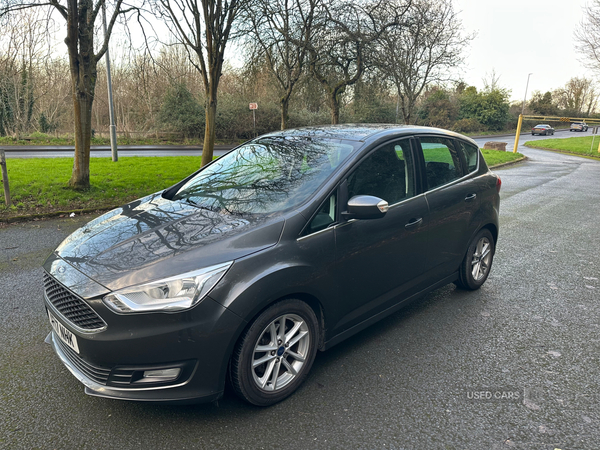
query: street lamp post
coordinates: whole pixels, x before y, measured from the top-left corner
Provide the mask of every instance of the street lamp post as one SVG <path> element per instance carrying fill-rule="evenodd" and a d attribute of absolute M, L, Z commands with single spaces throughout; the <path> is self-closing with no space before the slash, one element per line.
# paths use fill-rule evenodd
<path fill-rule="evenodd" d="M 533 73 L 529 73 L 528 75 L 526 87 L 524 99 L 522 107 L 522 113 L 520 114 L 524 115 L 524 111 L 525 107 L 527 94 L 529 81 L 532 74 Z"/>
<path fill-rule="evenodd" d="M 522 111 L 520 115 L 519 116 L 516 134 L 515 137 L 515 142 L 514 146 L 513 153 L 516 153 L 518 148 L 519 142 L 519 138 L 521 130 L 524 112 L 525 106 L 528 87 L 529 82 L 531 74 L 533 73 L 529 73 L 528 75 L 525 93 L 525 95 L 522 107 Z"/>
<path fill-rule="evenodd" d="M 117 162 L 118 160 L 116 129 L 113 104 L 112 87 L 110 64 L 109 50 L 107 48 L 105 56 L 106 58 L 107 83 L 109 110 L 109 116 L 110 124 L 109 128 L 110 132 L 111 152 L 113 162 Z M 102 14 L 104 34 L 106 40 L 107 30 L 106 19 L 105 2 L 102 2 Z"/>

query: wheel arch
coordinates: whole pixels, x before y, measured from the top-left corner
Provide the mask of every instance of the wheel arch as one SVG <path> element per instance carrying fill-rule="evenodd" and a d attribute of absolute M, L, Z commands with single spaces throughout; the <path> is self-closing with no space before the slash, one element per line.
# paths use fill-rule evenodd
<path fill-rule="evenodd" d="M 313 295 L 305 292 L 295 292 L 284 295 L 264 304 L 261 309 L 257 310 L 253 316 L 248 321 L 244 321 L 242 326 L 239 327 L 230 343 L 221 368 L 224 391 L 225 380 L 229 379 L 230 371 L 230 366 L 233 354 L 243 336 L 256 319 L 266 310 L 278 302 L 288 299 L 294 299 L 299 300 L 305 303 L 312 309 L 316 316 L 319 328 L 318 330 L 319 336 L 317 345 L 317 349 L 323 349 L 325 340 L 325 334 L 326 326 L 324 309 L 320 300 Z"/>
<path fill-rule="evenodd" d="M 492 223 L 488 223 L 482 227 L 481 228 L 478 232 L 482 229 L 488 229 L 491 233 L 493 237 L 494 241 L 494 245 L 496 245 L 498 238 L 499 231 L 497 226 L 496 225 Z"/>

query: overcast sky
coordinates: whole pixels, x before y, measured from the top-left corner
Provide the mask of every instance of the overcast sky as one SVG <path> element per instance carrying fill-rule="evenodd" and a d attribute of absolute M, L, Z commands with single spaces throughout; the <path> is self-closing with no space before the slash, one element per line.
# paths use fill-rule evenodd
<path fill-rule="evenodd" d="M 589 70 L 585 69 L 579 61 L 574 48 L 574 32 L 583 17 L 583 10 L 586 0 L 453 0 L 455 8 L 460 14 L 465 31 L 478 33 L 467 53 L 466 64 L 462 71 L 464 81 L 479 88 L 483 87 L 483 79 L 494 70 L 500 77 L 499 86 L 512 90 L 512 99 L 522 101 L 525 91 L 528 73 L 532 73 L 527 95 L 529 99 L 532 91 L 538 90 L 543 92 L 561 87 L 572 77 L 592 76 Z"/>

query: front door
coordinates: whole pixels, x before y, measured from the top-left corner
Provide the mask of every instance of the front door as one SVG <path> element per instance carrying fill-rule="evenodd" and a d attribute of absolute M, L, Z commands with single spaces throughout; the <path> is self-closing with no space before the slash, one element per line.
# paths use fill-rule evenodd
<path fill-rule="evenodd" d="M 403 297 L 417 291 L 422 281 L 421 275 L 426 257 L 427 239 L 420 233 L 427 221 L 427 203 L 423 195 L 415 195 L 415 173 L 410 138 L 383 145 L 368 155 L 347 178 L 348 199 L 358 195 L 372 195 L 387 201 L 390 207 L 386 215 L 379 219 L 347 221 L 336 226 L 336 278 L 339 284 L 338 310 L 333 315 L 337 320 L 331 331 L 335 334 L 343 331 L 396 304 Z"/>

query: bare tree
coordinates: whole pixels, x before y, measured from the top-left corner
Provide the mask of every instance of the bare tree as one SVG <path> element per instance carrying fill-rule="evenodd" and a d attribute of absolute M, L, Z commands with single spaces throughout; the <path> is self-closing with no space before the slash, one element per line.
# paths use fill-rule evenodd
<path fill-rule="evenodd" d="M 564 109 L 567 114 L 579 116 L 583 115 L 588 116 L 595 111 L 600 94 L 592 80 L 585 78 L 578 78 L 576 77 L 569 80 L 564 87 L 555 91 L 552 95 L 556 100 L 557 104 L 560 108 Z"/>
<path fill-rule="evenodd" d="M 322 0 L 258 0 L 244 8 L 244 20 L 250 32 L 250 36 L 246 42 L 254 61 L 265 61 L 269 69 L 277 81 L 280 96 L 279 100 L 281 113 L 281 130 L 287 128 L 289 104 L 290 98 L 296 84 L 302 75 L 312 35 L 315 18 Z"/>
<path fill-rule="evenodd" d="M 106 52 L 113 29 L 118 16 L 134 10 L 132 6 L 124 7 L 123 0 L 117 0 L 108 6 L 113 6 L 106 36 L 100 40 L 101 44 L 96 51 L 94 43 L 98 26 L 96 21 L 103 6 L 105 6 L 106 0 L 68 0 L 31 0 L 15 0 L 0 8 L 0 17 L 28 9 L 48 6 L 54 8 L 65 21 L 67 35 L 65 41 L 68 52 L 74 114 L 75 147 L 73 171 L 68 185 L 76 189 L 89 189 L 89 178 L 90 147 L 91 139 L 91 118 L 97 74 L 97 64 Z"/>
<path fill-rule="evenodd" d="M 388 79 L 396 89 L 398 95 L 404 123 L 410 123 L 417 100 L 427 86 L 433 84 L 442 84 L 452 79 L 447 70 L 462 63 L 462 52 L 473 37 L 463 36 L 461 22 L 453 8 L 451 0 L 441 0 L 434 2 L 427 0 L 414 0 L 405 14 L 404 26 L 388 27 L 377 41 L 377 50 L 373 52 L 375 65 L 382 76 Z M 408 5 L 402 0 L 390 0 L 387 8 L 404 11 Z"/>
<path fill-rule="evenodd" d="M 577 44 L 577 48 L 581 55 L 581 62 L 588 67 L 600 73 L 600 0 L 594 0 L 584 7 L 584 17 L 581 22 L 579 27 L 575 32 L 575 39 Z"/>
<path fill-rule="evenodd" d="M 360 8 L 347 2 L 328 2 L 326 13 L 319 22 L 317 31 L 310 48 L 310 70 L 315 79 L 322 85 L 326 92 L 331 112 L 331 124 L 339 124 L 339 114 L 341 97 L 348 86 L 355 84 L 360 78 L 364 70 L 364 54 L 365 36 L 363 32 L 361 12 Z"/>
<path fill-rule="evenodd" d="M 215 139 L 217 103 L 219 83 L 222 75 L 225 50 L 231 36 L 234 23 L 239 14 L 241 6 L 248 0 L 157 0 L 157 4 L 161 9 L 157 12 L 172 25 L 171 30 L 176 38 L 189 51 L 190 61 L 202 76 L 205 93 L 205 131 L 202 155 L 202 167 L 212 161 Z"/>
<path fill-rule="evenodd" d="M 0 96 L 2 100 L 0 108 L 0 134 L 12 134 L 17 136 L 30 130 L 36 99 L 34 91 L 40 67 L 50 54 L 47 35 L 48 18 L 37 11 L 30 10 L 5 17 L 0 38 Z"/>
<path fill-rule="evenodd" d="M 326 91 L 331 111 L 331 120 L 333 125 L 339 123 L 340 101 L 347 88 L 357 83 L 367 66 L 366 50 L 369 45 L 378 39 L 387 28 L 401 25 L 400 21 L 404 13 L 401 8 L 393 9 L 388 8 L 388 0 L 377 0 L 358 3 L 350 0 L 329 0 L 326 4 L 325 12 L 315 26 L 315 31 L 310 47 L 310 71 Z M 412 0 L 405 0 L 405 5 L 410 5 Z"/>

